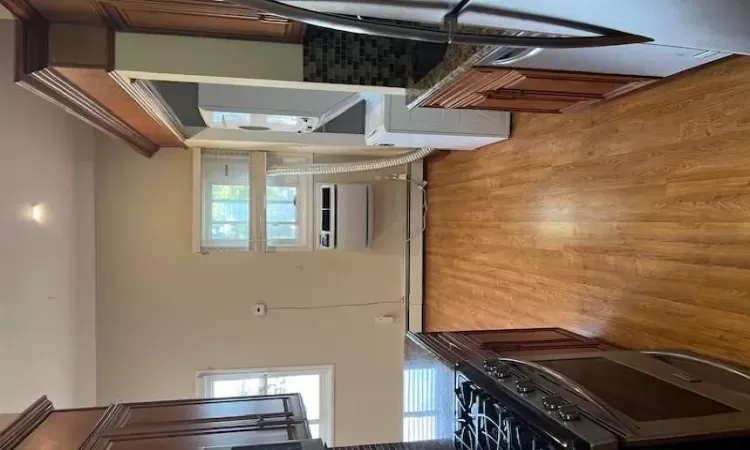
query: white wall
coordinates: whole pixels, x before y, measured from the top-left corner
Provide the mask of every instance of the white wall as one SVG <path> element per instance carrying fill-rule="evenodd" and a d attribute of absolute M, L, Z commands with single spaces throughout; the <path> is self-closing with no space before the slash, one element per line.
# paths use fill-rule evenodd
<path fill-rule="evenodd" d="M 47 394 L 57 407 L 73 407 L 95 404 L 94 260 L 93 163 L 93 129 L 49 103 L 13 84 L 14 27 L 12 21 L 0 20 L 0 134 L 4 137 L 0 149 L 0 361 L 4 362 L 0 374 L 0 413 L 19 413 L 41 395 Z M 47 221 L 40 226 L 29 219 L 30 209 L 32 203 L 43 203 L 48 213 Z"/>
<path fill-rule="evenodd" d="M 17 415 L 18 414 L 0 414 L 0 432 L 5 428 L 14 420 Z"/>
<path fill-rule="evenodd" d="M 403 330 L 403 305 L 382 305 L 308 311 L 270 311 L 264 319 L 251 316 L 253 302 L 265 302 L 269 306 L 313 306 L 400 300 L 402 294 L 403 182 L 376 186 L 375 248 L 367 254 L 344 254 L 336 252 L 196 255 L 191 253 L 190 153 L 183 150 L 161 150 L 150 161 L 124 146 L 103 136 L 96 157 L 98 399 L 100 403 L 194 397 L 196 370 L 211 368 L 243 368 L 335 364 L 335 445 L 401 441 Z M 374 317 L 388 313 L 399 313 L 399 323 L 387 325 L 375 324 Z"/>
<path fill-rule="evenodd" d="M 275 85 L 301 82 L 303 78 L 303 48 L 302 44 L 266 42 L 248 40 L 205 38 L 184 36 L 118 32 L 115 39 L 116 55 L 115 66 L 117 70 L 134 78 L 142 78 L 167 81 L 198 81 L 210 83 L 231 80 L 239 84 L 245 82 L 251 85 Z"/>

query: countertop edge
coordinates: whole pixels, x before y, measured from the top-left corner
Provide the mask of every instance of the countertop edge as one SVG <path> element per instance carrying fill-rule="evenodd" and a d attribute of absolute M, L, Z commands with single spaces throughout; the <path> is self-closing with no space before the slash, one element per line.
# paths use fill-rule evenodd
<path fill-rule="evenodd" d="M 494 46 L 478 46 L 454 45 L 449 47 L 442 61 L 421 80 L 407 87 L 406 96 L 407 108 L 411 109 L 423 105 L 427 99 L 438 91 L 449 85 L 469 69 L 475 65 L 498 47 Z"/>

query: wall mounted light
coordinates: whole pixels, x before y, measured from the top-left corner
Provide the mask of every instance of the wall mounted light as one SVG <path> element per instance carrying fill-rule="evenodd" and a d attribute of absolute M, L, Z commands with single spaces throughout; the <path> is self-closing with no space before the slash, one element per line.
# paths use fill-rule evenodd
<path fill-rule="evenodd" d="M 40 203 L 36 203 L 31 205 L 30 215 L 32 220 L 38 224 L 43 224 L 45 221 L 47 216 L 46 211 L 44 204 Z"/>

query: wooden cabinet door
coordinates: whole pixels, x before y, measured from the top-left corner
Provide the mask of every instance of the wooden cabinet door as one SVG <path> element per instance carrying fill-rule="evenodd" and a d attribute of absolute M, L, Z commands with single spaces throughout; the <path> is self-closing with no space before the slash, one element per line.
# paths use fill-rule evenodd
<path fill-rule="evenodd" d="M 558 328 L 545 328 L 542 329 L 499 330 L 470 332 L 463 333 L 466 338 L 476 343 L 479 348 L 490 350 L 497 353 L 520 352 L 527 354 L 537 354 L 554 351 L 565 350 L 569 352 L 587 348 L 596 348 L 602 343 L 598 340 L 589 338 Z"/>
<path fill-rule="evenodd" d="M 213 399 L 200 399 L 122 404 L 115 407 L 120 409 L 115 413 L 119 419 L 111 421 L 111 425 L 103 431 L 108 433 L 159 432 L 190 429 L 201 430 L 231 426 L 255 426 L 261 421 L 271 423 L 304 422 L 306 417 L 300 394 L 278 395 Z M 308 432 L 303 432 L 301 438 L 307 438 Z"/>
<path fill-rule="evenodd" d="M 287 42 L 301 42 L 304 31 L 304 25 L 284 18 L 253 10 L 235 3 L 210 0 L 93 0 L 107 17 L 109 23 L 116 23 L 118 28 L 126 31 L 163 32 L 212 37 L 220 37 Z"/>
<path fill-rule="evenodd" d="M 117 449 L 162 450 L 190 448 L 197 449 L 204 447 L 267 443 L 311 438 L 310 432 L 300 394 L 275 395 L 214 399 L 200 399 L 122 404 L 111 405 L 80 450 L 113 450 Z"/>
<path fill-rule="evenodd" d="M 450 85 L 429 97 L 422 106 L 444 108 L 475 109 L 552 113 L 559 113 L 615 97 L 642 87 L 658 79 L 657 78 L 636 76 L 530 69 L 482 68 L 471 68 Z"/>
<path fill-rule="evenodd" d="M 294 425 L 279 427 L 266 427 L 262 429 L 234 429 L 230 428 L 205 431 L 190 430 L 186 432 L 182 431 L 168 434 L 127 434 L 101 437 L 90 447 L 83 450 L 179 450 L 190 449 L 199 450 L 207 447 L 224 446 L 237 446 L 259 444 L 268 444 L 280 442 L 285 440 L 306 439 L 295 434 Z"/>
<path fill-rule="evenodd" d="M 306 29 L 304 24 L 256 10 L 228 1 L 204 0 L 25 0 L 50 22 L 83 23 L 107 26 L 120 31 L 177 34 L 194 36 L 256 40 L 279 42 L 301 43 Z"/>
<path fill-rule="evenodd" d="M 551 343 L 558 343 L 575 341 L 586 342 L 590 342 L 593 340 L 565 330 L 557 328 L 540 328 L 538 329 L 519 329 L 478 331 L 470 332 L 463 332 L 466 336 L 477 342 L 481 345 L 506 343 L 513 344 L 528 344 Z"/>

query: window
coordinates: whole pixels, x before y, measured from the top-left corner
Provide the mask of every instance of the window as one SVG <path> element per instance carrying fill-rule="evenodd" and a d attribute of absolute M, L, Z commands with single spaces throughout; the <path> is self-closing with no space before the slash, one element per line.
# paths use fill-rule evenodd
<path fill-rule="evenodd" d="M 412 367 L 404 370 L 404 407 L 403 442 L 409 442 L 435 439 L 437 434 L 438 416 L 436 401 L 437 384 L 435 367 Z"/>
<path fill-rule="evenodd" d="M 194 189 L 197 233 L 196 241 L 199 252 L 226 251 L 309 250 L 312 246 L 310 218 L 312 206 L 312 177 L 291 175 L 275 176 L 266 176 L 266 164 L 296 164 L 310 162 L 309 155 L 288 155 L 260 152 L 234 152 L 197 150 L 194 160 L 196 174 L 200 174 L 200 179 L 196 179 Z"/>
<path fill-rule="evenodd" d="M 299 238 L 299 227 L 300 219 L 297 207 L 298 186 L 268 186 L 266 195 L 267 227 L 267 238 L 278 243 L 291 242 L 296 242 Z"/>
<path fill-rule="evenodd" d="M 312 366 L 310 367 L 266 369 L 214 371 L 199 372 L 198 377 L 199 396 L 209 398 L 300 393 L 306 410 L 312 436 L 322 438 L 331 448 L 333 444 L 333 366 Z"/>
<path fill-rule="evenodd" d="M 210 192 L 210 239 L 216 244 L 220 245 L 230 243 L 244 246 L 249 240 L 250 233 L 249 208 L 250 187 L 246 185 L 210 183 Z"/>

